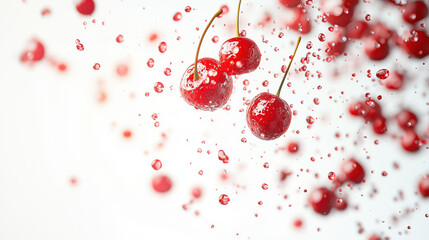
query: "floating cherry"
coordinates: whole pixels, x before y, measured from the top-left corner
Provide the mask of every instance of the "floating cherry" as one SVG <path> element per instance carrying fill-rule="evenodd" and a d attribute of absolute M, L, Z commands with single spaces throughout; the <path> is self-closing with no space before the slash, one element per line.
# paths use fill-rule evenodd
<path fill-rule="evenodd" d="M 278 138 L 286 132 L 290 124 L 292 116 L 291 110 L 287 102 L 280 98 L 280 93 L 288 72 L 291 66 L 294 57 L 302 37 L 299 37 L 293 54 L 288 66 L 276 95 L 267 92 L 261 93 L 251 100 L 247 113 L 247 117 L 246 117 L 248 126 L 252 133 L 257 137 L 263 140 L 272 140 Z"/>
<path fill-rule="evenodd" d="M 206 58 L 198 59 L 200 48 L 205 35 L 208 29 L 216 17 L 223 13 L 221 8 L 212 18 L 204 31 L 198 46 L 196 54 L 195 63 L 188 67 L 181 80 L 180 88 L 181 94 L 187 103 L 198 109 L 206 111 L 213 111 L 223 106 L 228 100 L 232 93 L 233 86 L 233 82 L 230 76 L 224 72 L 219 62 L 212 58 Z"/>
<path fill-rule="evenodd" d="M 227 74 L 232 75 L 238 75 L 248 73 L 254 71 L 259 66 L 261 59 L 261 54 L 259 49 L 256 43 L 252 40 L 248 38 L 240 36 L 239 27 L 239 16 L 240 10 L 241 0 L 239 0 L 238 10 L 237 14 L 236 25 L 236 37 L 229 39 L 223 43 L 219 52 L 219 57 L 222 68 Z"/>

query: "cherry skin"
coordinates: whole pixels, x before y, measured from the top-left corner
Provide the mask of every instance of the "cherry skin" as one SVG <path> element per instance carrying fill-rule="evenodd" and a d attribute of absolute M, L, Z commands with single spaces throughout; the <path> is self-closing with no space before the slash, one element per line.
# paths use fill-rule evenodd
<path fill-rule="evenodd" d="M 402 8 L 402 16 L 403 20 L 409 23 L 414 24 L 425 18 L 428 14 L 428 8 L 424 2 L 422 1 L 414 1 L 410 2 L 407 2 Z"/>
<path fill-rule="evenodd" d="M 261 54 L 259 49 L 256 43 L 252 40 L 248 38 L 244 37 L 235 37 L 228 40 L 223 43 L 219 52 L 219 57 L 222 68 L 227 74 L 232 75 L 238 75 L 248 73 L 254 71 L 259 66 L 261 59 Z"/>
<path fill-rule="evenodd" d="M 168 176 L 164 175 L 159 175 L 155 177 L 154 177 L 152 181 L 152 186 L 155 191 L 159 193 L 165 193 L 169 191 L 170 190 L 172 186 L 172 182 L 170 178 Z"/>
<path fill-rule="evenodd" d="M 406 109 L 403 110 L 395 116 L 399 126 L 403 129 L 405 130 L 414 128 L 418 121 L 417 116 L 413 113 L 408 110 L 404 110 Z"/>
<path fill-rule="evenodd" d="M 401 88 L 403 84 L 403 80 L 404 76 L 401 74 L 395 71 L 396 72 L 391 73 L 387 79 L 386 77 L 385 84 L 386 88 L 392 90 L 397 90 Z"/>
<path fill-rule="evenodd" d="M 336 210 L 342 211 L 346 209 L 348 205 L 346 200 L 341 198 L 342 199 L 338 198 L 337 199 L 335 202 L 335 206 L 334 204 L 335 209 L 338 209 Z"/>
<path fill-rule="evenodd" d="M 417 58 L 423 58 L 429 55 L 429 37 L 425 31 L 422 31 L 413 29 L 409 33 L 402 37 L 403 38 L 399 40 L 399 43 L 402 49 L 410 55 Z"/>
<path fill-rule="evenodd" d="M 415 152 L 419 150 L 420 146 L 420 139 L 414 130 L 407 130 L 401 138 L 401 144 L 404 150 L 411 152 Z"/>
<path fill-rule="evenodd" d="M 291 121 L 292 115 L 291 110 L 289 106 L 286 101 L 275 95 L 270 93 L 265 92 L 257 95 L 250 103 L 249 107 L 247 111 L 247 123 L 252 133 L 257 137 L 263 140 L 271 140 L 275 139 L 279 137 L 285 133 L 289 127 Z"/>
<path fill-rule="evenodd" d="M 301 0 L 279 0 L 280 3 L 284 6 L 288 8 L 292 8 L 295 7 L 301 3 Z"/>
<path fill-rule="evenodd" d="M 341 167 L 342 172 L 344 173 L 347 179 L 348 180 L 357 184 L 360 183 L 361 183 L 365 176 L 365 172 L 362 166 L 356 160 L 352 158 L 344 162 Z"/>
<path fill-rule="evenodd" d="M 347 26 L 352 20 L 354 12 L 354 9 L 357 3 L 357 1 L 342 0 L 336 1 L 328 0 L 324 0 L 322 1 L 321 2 L 321 7 L 324 13 L 324 17 L 325 17 L 327 21 L 333 25 L 337 25 L 341 27 Z"/>
<path fill-rule="evenodd" d="M 324 215 L 328 215 L 335 203 L 335 198 L 336 200 L 334 193 L 326 188 L 322 187 L 314 190 L 310 193 L 308 200 L 309 203 L 312 207 L 315 212 Z"/>
<path fill-rule="evenodd" d="M 294 20 L 286 24 L 286 26 L 293 30 L 298 32 L 302 34 L 306 34 L 310 32 L 311 30 L 311 23 L 308 17 L 308 15 L 305 9 L 306 8 L 296 8 L 294 12 L 295 14 Z"/>
<path fill-rule="evenodd" d="M 76 6 L 77 11 L 81 14 L 84 15 L 90 15 L 94 12 L 95 8 L 95 5 L 94 0 L 80 0 Z"/>
<path fill-rule="evenodd" d="M 365 47 L 365 52 L 368 57 L 372 60 L 381 60 L 385 59 L 388 55 L 390 51 L 389 52 L 389 47 L 388 42 L 384 39 L 380 40 L 373 37 L 368 37 L 365 41 L 364 43 Z"/>
<path fill-rule="evenodd" d="M 380 117 L 376 119 L 372 122 L 373 129 L 376 134 L 384 134 L 387 130 L 386 123 L 386 119 L 384 117 Z"/>
<path fill-rule="evenodd" d="M 421 179 L 418 186 L 420 192 L 423 197 L 428 198 L 429 196 L 429 175 L 427 175 Z"/>
<path fill-rule="evenodd" d="M 220 65 L 219 61 L 212 58 L 203 58 L 198 60 L 198 64 L 197 66 L 199 78 L 195 81 L 194 74 L 194 64 L 188 67 L 181 80 L 180 88 L 181 94 L 187 103 L 198 109 L 206 111 L 213 111 L 225 105 L 232 93 L 233 87 L 233 82 L 231 77 L 224 72 Z"/>
<path fill-rule="evenodd" d="M 369 26 L 366 22 L 362 21 L 355 21 L 348 25 L 347 30 L 347 37 L 348 37 L 352 39 L 360 39 L 368 34 Z"/>

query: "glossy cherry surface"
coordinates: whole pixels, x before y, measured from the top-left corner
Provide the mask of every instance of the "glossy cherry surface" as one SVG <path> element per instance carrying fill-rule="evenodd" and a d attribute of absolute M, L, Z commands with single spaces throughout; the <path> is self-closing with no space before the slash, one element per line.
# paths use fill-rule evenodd
<path fill-rule="evenodd" d="M 418 121 L 417 116 L 413 113 L 408 110 L 405 109 L 403 110 L 395 116 L 398 124 L 401 128 L 405 130 L 414 128 Z"/>
<path fill-rule="evenodd" d="M 227 74 L 232 75 L 238 75 L 248 73 L 254 71 L 259 66 L 261 59 L 261 54 L 259 49 L 256 43 L 252 40 L 248 38 L 244 37 L 234 37 L 224 42 L 222 45 L 219 53 L 219 57 L 222 68 Z"/>
<path fill-rule="evenodd" d="M 284 134 L 287 130 L 291 122 L 292 115 L 291 110 L 289 106 L 286 101 L 275 95 L 270 93 L 265 92 L 257 95 L 250 103 L 249 107 L 247 111 L 247 123 L 252 133 L 257 137 L 264 140 L 272 140 L 277 138 Z"/>
<path fill-rule="evenodd" d="M 407 130 L 401 138 L 401 144 L 403 148 L 407 151 L 411 152 L 415 152 L 419 150 L 420 148 L 420 139 L 418 135 L 412 130 Z"/>
<path fill-rule="evenodd" d="M 312 207 L 315 212 L 324 215 L 328 215 L 335 203 L 335 196 L 333 192 L 324 187 L 323 187 L 313 190 L 310 194 L 308 200 L 309 203 Z"/>
<path fill-rule="evenodd" d="M 342 163 L 341 169 L 342 171 L 345 175 L 347 179 L 348 180 L 357 184 L 357 183 L 361 183 L 365 176 L 365 172 L 362 166 L 354 159 L 350 159 Z"/>
<path fill-rule="evenodd" d="M 410 55 L 417 58 L 423 58 L 429 55 L 429 37 L 425 31 L 417 30 L 414 29 L 410 31 L 410 32 L 403 36 L 401 40 L 399 40 L 399 43 L 402 49 Z"/>
<path fill-rule="evenodd" d="M 428 8 L 426 4 L 422 1 L 408 1 L 402 8 L 402 16 L 403 20 L 409 23 L 414 24 L 420 21 L 425 18 L 428 14 Z"/>
<path fill-rule="evenodd" d="M 208 111 L 213 111 L 223 106 L 228 100 L 232 93 L 233 87 L 233 83 L 232 78 L 223 71 L 218 60 L 211 58 L 203 58 L 198 60 L 197 68 L 199 77 L 197 81 L 194 77 L 194 64 L 188 67 L 181 80 L 180 87 L 181 94 L 185 101 L 197 109 Z"/>
<path fill-rule="evenodd" d="M 382 60 L 386 58 L 390 52 L 388 42 L 384 39 L 377 39 L 373 37 L 369 37 L 364 41 L 365 51 L 366 55 L 372 60 Z"/>

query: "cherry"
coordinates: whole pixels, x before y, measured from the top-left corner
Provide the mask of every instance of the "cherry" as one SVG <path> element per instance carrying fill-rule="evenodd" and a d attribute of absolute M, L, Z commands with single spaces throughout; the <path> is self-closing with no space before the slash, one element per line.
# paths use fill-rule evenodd
<path fill-rule="evenodd" d="M 414 1 L 410 2 L 407 2 L 402 8 L 402 14 L 403 20 L 409 23 L 414 24 L 425 18 L 428 14 L 428 8 L 424 2 L 422 1 Z"/>
<path fill-rule="evenodd" d="M 167 192 L 171 189 L 172 185 L 172 181 L 171 180 L 168 176 L 164 175 L 159 175 L 155 177 L 154 177 L 152 181 L 152 186 L 155 191 L 159 193 L 163 193 Z"/>
<path fill-rule="evenodd" d="M 198 46 L 195 63 L 188 67 L 181 80 L 180 88 L 181 94 L 187 103 L 198 109 L 206 111 L 213 111 L 223 106 L 228 100 L 232 93 L 233 86 L 233 82 L 230 76 L 225 73 L 218 61 L 212 58 L 206 58 L 198 59 L 200 48 L 205 35 L 208 29 L 216 17 L 223 13 L 221 8 L 212 18 L 204 31 Z"/>
<path fill-rule="evenodd" d="M 414 128 L 418 121 L 417 116 L 413 113 L 408 110 L 405 109 L 396 115 L 396 119 L 400 127 L 405 130 Z"/>
<path fill-rule="evenodd" d="M 412 56 L 418 58 L 422 58 L 426 57 L 429 53 L 429 37 L 425 31 L 418 30 L 412 29 L 410 32 L 405 35 L 399 40 L 399 44 L 404 51 L 405 51 Z"/>
<path fill-rule="evenodd" d="M 278 138 L 286 132 L 290 124 L 292 116 L 291 110 L 287 102 L 280 98 L 279 96 L 286 77 L 301 40 L 299 36 L 295 49 L 284 76 L 276 95 L 267 92 L 261 93 L 251 100 L 247 112 L 247 116 L 246 118 L 248 126 L 252 133 L 257 137 L 263 140 L 272 140 Z"/>
<path fill-rule="evenodd" d="M 424 176 L 420 181 L 419 184 L 419 190 L 422 196 L 426 198 L 429 197 L 429 175 Z"/>
<path fill-rule="evenodd" d="M 77 3 L 76 8 L 77 10 L 80 14 L 85 15 L 90 15 L 94 12 L 95 8 L 95 5 L 94 0 L 81 0 Z"/>
<path fill-rule="evenodd" d="M 284 6 L 288 8 L 292 8 L 295 7 L 301 3 L 301 0 L 279 0 L 280 3 Z"/>
<path fill-rule="evenodd" d="M 346 48 L 347 44 L 347 41 L 345 41 L 344 34 L 343 30 L 342 29 L 338 29 L 340 30 L 334 32 L 331 36 L 333 37 L 333 39 L 327 43 L 328 47 L 326 51 L 329 56 L 338 56 L 343 53 Z"/>
<path fill-rule="evenodd" d="M 342 172 L 344 173 L 347 179 L 348 180 L 357 184 L 361 182 L 362 182 L 365 176 L 365 172 L 363 168 L 355 159 L 351 158 L 343 163 L 341 167 Z"/>
<path fill-rule="evenodd" d="M 287 147 L 288 151 L 291 153 L 295 153 L 299 150 L 299 146 L 298 144 L 294 142 L 290 142 Z"/>
<path fill-rule="evenodd" d="M 373 129 L 376 134 L 384 134 L 387 130 L 386 123 L 386 119 L 383 117 L 378 117 L 380 118 L 376 118 L 372 123 Z"/>
<path fill-rule="evenodd" d="M 314 190 L 310 193 L 308 200 L 309 203 L 312 207 L 315 212 L 320 214 L 325 215 L 329 214 L 330 210 L 331 210 L 335 203 L 335 197 L 334 193 L 326 188 L 322 187 Z"/>
<path fill-rule="evenodd" d="M 365 48 L 365 52 L 368 57 L 373 60 L 382 60 L 386 58 L 388 56 L 389 52 L 389 46 L 387 40 L 383 39 L 377 39 L 373 37 L 367 37 L 364 43 Z"/>
<path fill-rule="evenodd" d="M 390 76 L 386 78 L 385 83 L 386 88 L 390 89 L 391 90 L 397 90 L 401 88 L 403 84 L 403 78 L 404 76 L 395 71 L 389 75 Z"/>
<path fill-rule="evenodd" d="M 294 30 L 302 34 L 306 34 L 310 32 L 311 30 L 311 23 L 308 17 L 308 15 L 305 9 L 306 8 L 296 8 L 294 11 L 295 15 L 294 20 L 291 22 L 286 24 L 286 26 L 293 30 Z"/>
<path fill-rule="evenodd" d="M 401 144 L 403 148 L 407 151 L 411 152 L 415 152 L 419 150 L 420 146 L 420 139 L 416 133 L 412 130 L 407 130 L 401 138 Z"/>
<path fill-rule="evenodd" d="M 369 26 L 366 22 L 362 21 L 356 21 L 354 22 L 353 22 L 347 26 L 347 37 L 351 38 L 352 39 L 360 39 L 368 34 Z"/>
<path fill-rule="evenodd" d="M 22 54 L 20 60 L 23 62 L 34 62 L 42 60 L 45 54 L 45 49 L 43 45 L 40 41 L 36 39 L 32 39 L 29 43 L 26 49 Z"/>
<path fill-rule="evenodd" d="M 240 36 L 239 27 L 239 14 L 240 10 L 241 0 L 239 2 L 236 23 L 236 37 L 229 39 L 223 43 L 219 52 L 219 57 L 222 68 L 227 74 L 232 75 L 238 75 L 248 73 L 253 71 L 259 66 L 261 59 L 261 54 L 259 49 L 256 43 L 252 40 L 248 38 Z"/>
<path fill-rule="evenodd" d="M 323 0 L 321 3 L 321 7 L 324 13 L 324 17 L 325 17 L 327 21 L 333 25 L 337 25 L 343 27 L 348 25 L 352 20 L 354 12 L 354 9 L 357 3 L 357 1 L 345 0 L 335 1 L 327 0 Z"/>
<path fill-rule="evenodd" d="M 346 209 L 348 205 L 346 200 L 342 198 L 337 198 L 335 202 L 335 205 L 334 206 L 337 210 L 342 211 Z"/>

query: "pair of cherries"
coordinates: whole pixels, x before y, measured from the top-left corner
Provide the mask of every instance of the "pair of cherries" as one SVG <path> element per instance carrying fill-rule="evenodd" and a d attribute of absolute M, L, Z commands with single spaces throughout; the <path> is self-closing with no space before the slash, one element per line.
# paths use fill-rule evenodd
<path fill-rule="evenodd" d="M 239 36 L 239 16 L 241 0 L 238 7 L 236 32 L 237 37 L 232 38 L 223 43 L 219 52 L 219 61 L 212 58 L 206 58 L 198 59 L 199 51 L 206 32 L 216 17 L 222 14 L 221 8 L 212 18 L 204 31 L 198 46 L 195 63 L 188 67 L 181 80 L 180 88 L 181 94 L 187 103 L 198 109 L 206 111 L 214 111 L 226 104 L 232 94 L 233 86 L 233 81 L 230 75 L 239 75 L 251 72 L 257 69 L 261 60 L 261 53 L 256 43 L 252 40 L 248 38 Z M 285 79 L 283 78 L 280 88 L 276 95 L 268 93 L 262 93 L 256 96 L 251 102 L 247 112 L 247 123 L 253 134 L 259 138 L 265 140 L 269 140 L 277 138 L 284 134 L 290 125 L 292 113 L 289 106 L 284 100 L 279 97 L 281 87 Z"/>

